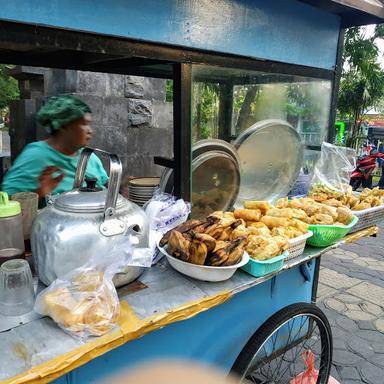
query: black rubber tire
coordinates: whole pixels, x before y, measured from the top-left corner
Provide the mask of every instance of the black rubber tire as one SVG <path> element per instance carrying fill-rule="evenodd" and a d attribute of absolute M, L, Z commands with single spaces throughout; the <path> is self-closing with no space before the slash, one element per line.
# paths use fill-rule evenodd
<path fill-rule="evenodd" d="M 319 319 L 322 324 L 322 328 L 319 327 L 321 338 L 325 338 L 329 342 L 328 351 L 324 351 L 322 354 L 322 359 L 325 358 L 325 370 L 319 376 L 317 384 L 324 384 L 328 383 L 332 361 L 332 354 L 333 348 L 331 327 L 325 315 L 316 305 L 305 303 L 296 303 L 282 309 L 269 318 L 253 335 L 247 343 L 237 358 L 231 370 L 231 373 L 242 378 L 245 374 L 253 358 L 266 341 L 274 332 L 278 328 L 287 321 L 292 318 L 299 315 L 313 315 Z"/>
<path fill-rule="evenodd" d="M 355 178 L 357 179 L 352 179 L 350 182 L 351 187 L 352 185 L 352 190 L 355 191 L 359 188 L 361 183 L 361 179 L 359 178 Z"/>
<path fill-rule="evenodd" d="M 373 178 L 371 174 L 367 180 L 363 179 L 362 183 L 362 187 L 364 188 L 368 188 L 372 189 Z"/>

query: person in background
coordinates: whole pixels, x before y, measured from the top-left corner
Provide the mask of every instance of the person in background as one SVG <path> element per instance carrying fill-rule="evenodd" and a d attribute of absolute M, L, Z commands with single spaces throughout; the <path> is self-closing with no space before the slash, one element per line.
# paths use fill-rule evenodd
<path fill-rule="evenodd" d="M 92 136 L 91 121 L 91 108 L 79 98 L 69 95 L 62 95 L 50 98 L 37 114 L 37 120 L 50 135 L 47 140 L 27 144 L 5 176 L 0 189 L 12 195 L 18 192 L 32 191 L 37 193 L 41 202 L 45 203 L 46 195 L 61 193 L 72 189 L 73 184 L 81 149 L 89 144 Z M 87 166 L 86 177 L 97 178 L 97 186 L 101 187 L 107 183 L 108 177 L 99 158 L 92 153 Z"/>

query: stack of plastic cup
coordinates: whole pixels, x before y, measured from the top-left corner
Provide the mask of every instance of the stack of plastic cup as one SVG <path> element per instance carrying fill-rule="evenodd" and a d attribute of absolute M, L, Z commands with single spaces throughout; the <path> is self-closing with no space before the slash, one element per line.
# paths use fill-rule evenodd
<path fill-rule="evenodd" d="M 28 262 L 22 259 L 15 259 L 4 262 L 0 267 L 0 313 L 9 316 L 16 316 L 25 314 L 33 310 L 35 298 L 32 275 Z"/>

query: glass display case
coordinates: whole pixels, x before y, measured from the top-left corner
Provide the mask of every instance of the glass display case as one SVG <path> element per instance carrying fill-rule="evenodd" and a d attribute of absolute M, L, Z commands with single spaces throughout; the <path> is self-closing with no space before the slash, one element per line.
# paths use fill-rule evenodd
<path fill-rule="evenodd" d="M 289 193 L 294 187 L 296 180 L 308 182 L 313 167 L 319 154 L 321 143 L 327 139 L 331 104 L 332 82 L 328 80 L 292 75 L 201 65 L 192 65 L 192 201 L 194 205 L 193 216 L 199 217 L 215 210 L 229 209 L 233 206 L 242 206 L 244 200 L 251 199 L 273 200 Z M 212 151 L 209 160 L 199 162 L 199 168 L 197 172 L 194 150 L 202 142 L 209 142 L 210 140 L 223 141 L 233 146 L 233 150 L 237 153 L 239 169 L 235 169 L 234 164 L 223 158 L 218 147 L 216 155 Z M 228 197 L 218 192 L 218 190 L 229 192 Z M 240 173 L 240 180 L 235 176 Z"/>

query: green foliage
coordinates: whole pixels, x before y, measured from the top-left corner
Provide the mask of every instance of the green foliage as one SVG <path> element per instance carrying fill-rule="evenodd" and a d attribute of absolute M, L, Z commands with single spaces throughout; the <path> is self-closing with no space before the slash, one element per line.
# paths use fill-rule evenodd
<path fill-rule="evenodd" d="M 172 102 L 173 100 L 173 80 L 166 79 L 166 101 L 168 102 Z"/>
<path fill-rule="evenodd" d="M 194 83 L 193 86 L 194 87 L 193 92 L 194 97 L 193 104 L 194 104 L 192 120 L 194 140 L 206 139 L 216 137 L 217 135 L 218 121 L 217 121 L 219 105 L 219 85 L 215 83 Z"/>
<path fill-rule="evenodd" d="M 12 66 L 4 64 L 0 64 L 0 109 L 6 108 L 10 101 L 14 100 L 19 98 L 19 92 L 17 80 L 7 74 L 7 70 Z"/>
<path fill-rule="evenodd" d="M 363 115 L 370 109 L 377 106 L 384 95 L 384 72 L 379 63 L 379 49 L 377 44 L 378 40 L 384 38 L 384 29 L 383 25 L 377 25 L 373 36 L 367 37 L 362 28 L 358 27 L 354 27 L 347 30 L 345 35 L 344 50 L 344 64 L 340 87 L 338 105 L 338 110 L 344 119 L 348 119 L 351 123 L 351 130 L 347 139 L 347 145 L 356 146 L 361 129 L 361 120 Z"/>

